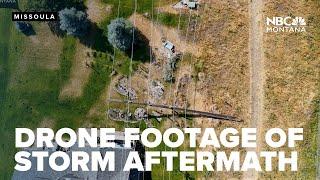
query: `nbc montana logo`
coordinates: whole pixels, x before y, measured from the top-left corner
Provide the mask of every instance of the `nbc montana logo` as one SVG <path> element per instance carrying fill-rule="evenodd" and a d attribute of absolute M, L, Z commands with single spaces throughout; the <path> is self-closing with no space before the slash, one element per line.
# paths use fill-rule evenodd
<path fill-rule="evenodd" d="M 302 17 L 297 17 L 293 18 L 288 16 L 289 17 L 278 17 L 268 18 L 267 16 L 266 23 L 267 27 L 266 28 L 266 32 L 291 32 L 289 33 L 296 32 L 306 32 L 306 24 L 307 26 L 305 19 Z"/>

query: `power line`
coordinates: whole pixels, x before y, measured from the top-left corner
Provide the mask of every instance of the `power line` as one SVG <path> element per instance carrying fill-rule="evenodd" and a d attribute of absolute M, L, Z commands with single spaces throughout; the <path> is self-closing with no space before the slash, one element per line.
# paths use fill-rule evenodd
<path fill-rule="evenodd" d="M 195 110 L 191 109 L 187 109 L 180 107 L 168 105 L 164 105 L 149 103 L 137 102 L 129 100 L 130 101 L 115 99 L 110 99 L 107 101 L 118 103 L 134 104 L 137 105 L 148 106 L 158 108 L 169 109 L 173 111 L 173 112 L 178 111 L 182 111 L 182 112 L 186 111 L 189 113 L 202 115 L 213 118 L 223 120 L 238 122 L 242 122 L 242 121 L 237 119 L 236 117 L 228 115 L 219 114 L 203 111 Z"/>

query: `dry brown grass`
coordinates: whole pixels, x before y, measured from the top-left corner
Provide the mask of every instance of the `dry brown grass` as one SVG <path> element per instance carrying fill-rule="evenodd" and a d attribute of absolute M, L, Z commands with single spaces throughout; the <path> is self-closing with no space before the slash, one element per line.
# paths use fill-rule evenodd
<path fill-rule="evenodd" d="M 52 128 L 53 129 L 55 127 L 56 121 L 53 119 L 45 117 L 38 126 L 38 128 Z"/>
<path fill-rule="evenodd" d="M 62 46 L 62 40 L 58 37 L 51 33 L 49 26 L 45 23 L 33 23 L 33 27 L 37 34 L 28 37 L 26 39 L 28 46 L 25 46 L 23 50 L 23 56 L 19 57 L 19 61 L 16 67 L 16 74 L 10 78 L 9 83 L 9 87 L 13 87 L 18 83 L 17 80 L 19 76 L 23 76 L 23 74 L 27 72 L 29 68 L 34 68 L 34 67 L 43 69 L 52 70 L 57 70 L 59 67 L 59 56 L 61 52 Z"/>
<path fill-rule="evenodd" d="M 174 9 L 173 6 L 175 4 L 171 4 L 163 6 L 162 6 L 158 8 L 159 12 L 164 12 L 172 14 L 179 14 L 179 10 L 178 9 Z"/>
<path fill-rule="evenodd" d="M 195 127 L 199 127 L 203 128 L 214 127 L 219 131 L 227 127 L 233 127 L 239 129 L 246 126 L 250 120 L 249 111 L 249 68 L 248 45 L 248 26 L 247 1 L 211 1 L 206 3 L 203 12 L 201 12 L 201 26 L 198 41 L 204 50 L 199 59 L 204 62 L 204 70 L 205 76 L 204 80 L 197 83 L 195 105 L 195 109 L 204 108 L 200 110 L 212 111 L 219 113 L 233 115 L 244 121 L 243 123 L 231 123 L 214 121 L 202 118 L 195 121 Z M 220 179 L 237 178 L 241 178 L 241 173 L 237 172 L 213 172 L 210 178 Z"/>
<path fill-rule="evenodd" d="M 149 40 L 149 44 L 153 49 L 155 53 L 159 52 L 155 49 L 161 49 L 163 45 L 162 44 L 162 38 L 164 38 L 168 40 L 174 44 L 177 50 L 178 51 L 184 53 L 188 52 L 193 54 L 198 57 L 201 53 L 201 48 L 195 43 L 185 42 L 187 41 L 183 40 L 179 33 L 178 29 L 171 28 L 153 23 L 151 25 L 151 21 L 143 16 L 144 15 L 135 14 L 130 17 L 129 20 L 133 23 L 135 17 L 135 25 L 144 36 Z"/>
<path fill-rule="evenodd" d="M 88 11 L 87 9 L 88 18 L 94 22 L 101 22 L 111 11 L 111 6 L 101 2 L 100 0 L 89 0 L 88 2 L 87 0 L 87 5 Z"/>
<path fill-rule="evenodd" d="M 37 60 L 36 65 L 46 69 L 55 70 L 59 68 L 59 56 L 61 52 L 62 43 L 62 39 L 52 34 L 47 24 L 45 23 L 40 23 L 39 26 L 34 26 L 36 27 L 35 32 L 36 30 L 37 34 L 33 36 L 30 36 L 29 39 L 31 41 L 31 45 L 28 54 L 26 54 L 26 59 L 34 59 L 29 56 L 37 57 L 36 58 Z M 46 61 L 41 60 L 46 58 Z"/>
<path fill-rule="evenodd" d="M 271 1 L 267 1 L 265 9 L 265 16 L 268 17 L 288 15 L 299 16 L 303 17 L 307 19 L 307 33 L 265 33 L 265 53 L 266 77 L 267 77 L 265 89 L 265 115 L 266 119 L 264 123 L 265 129 L 275 127 L 285 128 L 294 127 L 305 127 L 309 124 L 314 108 L 312 103 L 318 93 L 317 84 L 319 77 L 319 66 L 320 62 L 319 55 L 319 41 L 317 42 L 316 26 L 315 22 L 317 7 L 314 2 L 296 1 L 295 2 L 282 0 L 277 2 Z M 281 179 L 289 177 L 292 179 L 305 179 L 306 177 L 301 175 L 309 173 L 304 171 L 305 167 L 314 166 L 311 164 L 305 164 L 305 158 L 312 158 L 310 157 L 301 157 L 302 152 L 311 145 L 301 142 L 297 148 L 299 161 L 298 172 L 282 172 L 274 171 L 271 173 L 262 174 L 261 177 L 266 179 L 273 178 Z M 289 148 L 280 148 L 280 150 L 289 151 Z M 305 142 L 312 141 L 307 137 L 303 137 L 307 140 Z M 310 173 L 307 177 L 313 177 Z M 308 129 L 303 130 L 308 132 Z"/>

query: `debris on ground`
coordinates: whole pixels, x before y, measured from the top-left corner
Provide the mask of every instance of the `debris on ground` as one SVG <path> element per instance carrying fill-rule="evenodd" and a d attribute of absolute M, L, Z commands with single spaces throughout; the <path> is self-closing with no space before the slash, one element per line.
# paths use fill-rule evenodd
<path fill-rule="evenodd" d="M 173 4 L 173 8 L 178 9 L 188 9 L 186 8 L 193 9 L 197 9 L 199 5 L 199 2 L 196 0 L 182 0 L 180 1 L 174 5 Z"/>
<path fill-rule="evenodd" d="M 153 98 L 157 99 L 161 99 L 164 93 L 164 87 L 161 83 L 160 81 L 152 80 L 149 86 L 150 88 L 150 94 Z"/>
<path fill-rule="evenodd" d="M 187 93 L 188 84 L 190 84 L 191 80 L 191 79 L 190 75 L 186 74 L 184 74 L 179 80 L 178 84 L 178 88 L 176 94 L 177 92 L 176 96 L 176 100 L 175 104 L 178 106 L 183 107 L 188 106 L 187 102 L 187 98 L 186 96 L 188 92 Z"/>
<path fill-rule="evenodd" d="M 119 109 L 109 109 L 107 113 L 108 117 L 112 120 L 117 121 L 132 122 L 133 121 L 131 117 L 132 116 L 131 113 L 126 112 Z"/>
<path fill-rule="evenodd" d="M 185 7 L 183 3 L 180 1 L 174 5 L 173 6 L 174 9 L 183 9 Z"/>
<path fill-rule="evenodd" d="M 181 54 L 177 53 L 173 53 L 175 54 L 172 54 L 172 56 L 168 56 L 166 64 L 164 65 L 163 72 L 163 77 L 166 82 L 170 82 L 174 81 L 174 71 L 176 70 L 176 66 L 177 62 L 181 57 Z"/>
<path fill-rule="evenodd" d="M 146 78 L 148 78 L 149 74 L 149 69 L 143 65 L 139 65 L 137 71 L 135 72 L 141 75 Z"/>
<path fill-rule="evenodd" d="M 147 113 L 145 109 L 143 108 L 137 108 L 134 113 L 135 119 L 139 121 L 146 120 L 147 118 Z"/>
<path fill-rule="evenodd" d="M 119 79 L 117 84 L 115 86 L 115 90 L 120 94 L 124 96 L 128 96 L 129 100 L 133 100 L 138 98 L 137 97 L 135 90 L 131 88 L 128 88 L 128 79 L 125 77 L 123 77 Z"/>

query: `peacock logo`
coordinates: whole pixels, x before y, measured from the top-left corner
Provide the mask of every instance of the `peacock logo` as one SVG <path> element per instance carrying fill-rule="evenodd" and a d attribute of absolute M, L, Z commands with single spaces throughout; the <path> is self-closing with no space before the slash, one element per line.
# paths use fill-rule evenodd
<path fill-rule="evenodd" d="M 301 17 L 297 17 L 293 19 L 291 25 L 294 26 L 306 26 L 306 23 L 304 18 Z"/>

